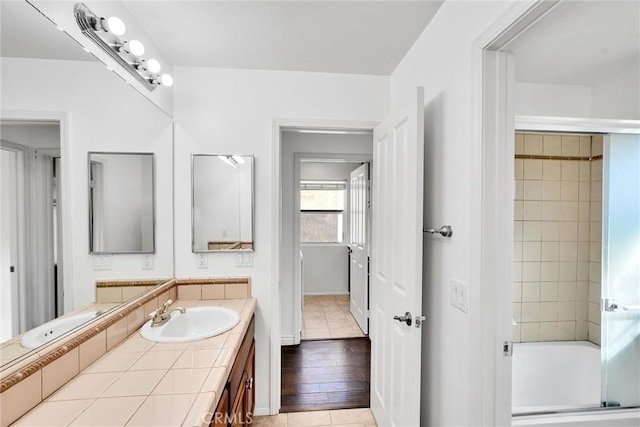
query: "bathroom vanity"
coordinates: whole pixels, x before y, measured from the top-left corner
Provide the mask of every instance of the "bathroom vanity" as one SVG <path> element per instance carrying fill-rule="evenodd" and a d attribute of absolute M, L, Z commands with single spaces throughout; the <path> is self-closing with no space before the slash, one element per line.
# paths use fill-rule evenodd
<path fill-rule="evenodd" d="M 241 345 L 215 412 L 215 416 L 211 424 L 213 426 L 237 426 L 251 424 L 255 405 L 255 392 L 254 383 L 255 361 L 255 341 L 254 337 L 255 327 L 255 319 L 253 316 Z"/>

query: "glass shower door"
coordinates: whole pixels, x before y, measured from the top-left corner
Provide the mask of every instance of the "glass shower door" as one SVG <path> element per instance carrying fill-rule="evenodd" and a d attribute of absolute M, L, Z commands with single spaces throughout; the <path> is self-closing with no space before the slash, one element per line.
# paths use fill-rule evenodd
<path fill-rule="evenodd" d="M 630 135 L 612 134 L 604 138 L 603 180 L 602 263 L 602 314 L 601 323 L 602 387 L 602 401 L 604 406 L 640 406 L 640 135 Z"/>

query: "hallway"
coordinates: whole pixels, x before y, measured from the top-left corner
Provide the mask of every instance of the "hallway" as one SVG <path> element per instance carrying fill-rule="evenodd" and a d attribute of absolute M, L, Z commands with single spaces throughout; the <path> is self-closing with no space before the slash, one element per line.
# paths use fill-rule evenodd
<path fill-rule="evenodd" d="M 349 338 L 365 336 L 350 313 L 349 300 L 349 295 L 308 295 L 304 297 L 303 320 L 302 340 L 317 339 Z"/>

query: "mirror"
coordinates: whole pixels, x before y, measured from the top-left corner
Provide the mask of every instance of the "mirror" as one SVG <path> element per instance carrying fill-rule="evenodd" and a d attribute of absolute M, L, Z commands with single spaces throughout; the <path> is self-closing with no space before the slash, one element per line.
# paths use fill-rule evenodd
<path fill-rule="evenodd" d="M 253 251 L 253 155 L 229 155 L 193 154 L 192 160 L 192 252 L 239 251 Z"/>
<path fill-rule="evenodd" d="M 154 253 L 154 155 L 149 153 L 94 153 L 89 153 L 89 240 L 91 253 Z"/>
<path fill-rule="evenodd" d="M 0 252 L 0 370 L 6 370 L 18 360 L 39 349 L 26 349 L 20 345 L 20 336 L 57 318 L 91 310 L 100 311 L 108 310 L 159 283 L 158 278 L 173 277 L 173 158 L 173 122 L 169 116 L 98 61 L 26 1 L 1 1 L 0 6 L 0 80 L 1 184 L 15 181 L 14 192 L 1 188 L 0 218 L 2 239 Z M 156 225 L 151 247 L 141 244 L 141 248 L 149 253 L 90 254 L 86 247 L 89 239 L 88 153 L 123 153 L 132 151 L 144 152 L 159 172 L 151 184 L 155 189 L 155 199 L 145 204 L 155 205 L 155 218 L 140 226 L 140 235 L 149 235 Z M 105 302 L 96 301 L 96 280 L 135 279 L 145 281 L 149 285 L 122 290 L 122 300 Z M 6 229 L 17 231 L 4 234 Z"/>

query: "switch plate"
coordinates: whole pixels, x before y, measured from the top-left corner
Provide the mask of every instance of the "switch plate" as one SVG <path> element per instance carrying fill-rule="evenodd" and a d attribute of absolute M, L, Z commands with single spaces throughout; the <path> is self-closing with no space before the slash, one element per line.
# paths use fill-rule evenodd
<path fill-rule="evenodd" d="M 200 253 L 201 254 L 197 254 L 196 263 L 196 267 L 201 269 L 205 269 L 208 268 L 208 259 L 206 254 Z"/>
<path fill-rule="evenodd" d="M 252 253 L 250 252 L 241 252 L 237 254 L 237 259 L 236 266 L 239 267 L 252 267 Z"/>
<path fill-rule="evenodd" d="M 143 255 L 142 264 L 142 269 L 145 270 L 150 270 L 154 268 L 154 258 L 152 254 L 145 254 Z"/>
<path fill-rule="evenodd" d="M 468 313 L 468 285 L 457 279 L 451 278 L 450 281 L 450 303 L 455 307 L 464 313 Z"/>

